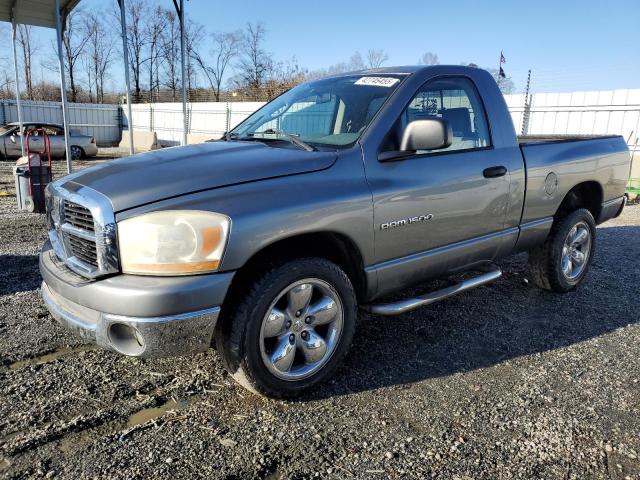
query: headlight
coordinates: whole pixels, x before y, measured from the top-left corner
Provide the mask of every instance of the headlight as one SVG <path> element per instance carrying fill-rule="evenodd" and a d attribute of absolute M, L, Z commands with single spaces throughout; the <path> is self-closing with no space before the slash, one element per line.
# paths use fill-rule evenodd
<path fill-rule="evenodd" d="M 150 213 L 118 222 L 118 237 L 121 266 L 124 273 L 146 275 L 185 275 L 215 271 L 218 267 L 224 252 L 230 226 L 230 219 L 224 215 L 202 211 L 175 210 Z"/>

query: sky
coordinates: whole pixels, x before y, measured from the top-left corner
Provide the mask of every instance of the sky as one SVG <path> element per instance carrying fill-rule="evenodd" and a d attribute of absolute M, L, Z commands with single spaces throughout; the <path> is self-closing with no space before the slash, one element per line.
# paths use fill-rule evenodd
<path fill-rule="evenodd" d="M 535 2 L 458 0 L 454 2 L 421 0 L 387 1 L 324 0 L 320 2 L 284 0 L 267 2 L 254 0 L 235 0 L 228 2 L 205 0 L 189 0 L 184 2 L 188 20 L 193 19 L 206 27 L 208 31 L 222 32 L 245 28 L 247 22 L 262 22 L 267 30 L 265 46 L 276 60 L 285 61 L 294 56 L 302 67 L 313 70 L 348 60 L 355 50 L 365 54 L 368 49 L 384 49 L 389 56 L 387 66 L 416 64 L 423 53 L 429 51 L 437 54 L 441 64 L 475 63 L 483 67 L 497 68 L 501 49 L 507 61 L 503 68 L 515 83 L 516 91 L 524 91 L 528 69 L 532 69 L 532 91 L 606 90 L 620 88 L 640 88 L 640 35 L 638 31 L 640 0 L 581 1 L 539 0 Z M 108 12 L 112 7 L 108 0 L 82 0 L 80 7 Z M 41 42 L 49 50 L 53 37 L 50 31 L 39 31 Z M 148 0 L 171 8 L 172 0 Z"/>

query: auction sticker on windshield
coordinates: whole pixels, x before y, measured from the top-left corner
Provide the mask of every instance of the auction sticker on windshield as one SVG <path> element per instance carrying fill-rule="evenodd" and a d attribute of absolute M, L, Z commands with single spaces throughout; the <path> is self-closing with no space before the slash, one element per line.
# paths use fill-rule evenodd
<path fill-rule="evenodd" d="M 362 77 L 356 81 L 354 85 L 380 86 L 381 87 L 390 87 L 394 85 L 399 82 L 399 78 L 387 77 Z"/>

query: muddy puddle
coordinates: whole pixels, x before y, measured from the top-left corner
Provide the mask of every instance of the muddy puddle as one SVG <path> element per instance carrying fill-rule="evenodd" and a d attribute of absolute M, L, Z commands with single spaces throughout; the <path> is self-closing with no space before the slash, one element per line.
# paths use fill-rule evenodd
<path fill-rule="evenodd" d="M 134 413 L 127 418 L 126 429 L 130 429 L 161 417 L 168 412 L 174 412 L 184 408 L 189 404 L 192 399 L 177 400 L 173 398 L 158 406 L 143 409 Z"/>
<path fill-rule="evenodd" d="M 15 362 L 9 365 L 9 370 L 15 370 L 37 365 L 48 363 L 56 360 L 59 358 L 76 353 L 96 350 L 96 347 L 92 345 L 85 345 L 78 347 L 62 347 L 46 354 L 29 358 Z"/>

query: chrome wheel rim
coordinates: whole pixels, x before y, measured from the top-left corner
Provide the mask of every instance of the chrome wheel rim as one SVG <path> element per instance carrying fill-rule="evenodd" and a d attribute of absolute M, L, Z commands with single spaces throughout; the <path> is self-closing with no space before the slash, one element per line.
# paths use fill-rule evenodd
<path fill-rule="evenodd" d="M 290 381 L 306 378 L 316 373 L 329 361 L 336 349 L 343 331 L 344 313 L 343 306 L 338 293 L 329 283 L 317 278 L 307 278 L 291 284 L 281 291 L 272 303 L 262 321 L 260 332 L 260 347 L 262 360 L 269 371 L 278 378 Z"/>
<path fill-rule="evenodd" d="M 589 227 L 585 222 L 581 221 L 572 227 L 566 236 L 562 251 L 561 264 L 563 275 L 570 281 L 574 281 L 581 275 L 586 267 L 590 254 L 592 241 L 591 238 L 591 231 Z"/>

